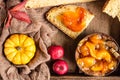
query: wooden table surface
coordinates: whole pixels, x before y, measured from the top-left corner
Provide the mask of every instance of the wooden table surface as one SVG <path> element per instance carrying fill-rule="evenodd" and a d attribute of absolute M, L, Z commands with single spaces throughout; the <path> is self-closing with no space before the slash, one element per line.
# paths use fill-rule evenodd
<path fill-rule="evenodd" d="M 51 76 L 51 79 L 49 80 L 120 80 L 120 77 L 116 76 L 104 77 L 91 77 L 77 76 L 58 76 L 60 77 L 56 76 L 58 77 L 54 76 Z"/>
<path fill-rule="evenodd" d="M 77 73 L 79 74 L 79 69 L 77 69 L 76 63 L 74 58 L 75 54 L 75 50 L 78 42 L 83 38 L 88 35 L 92 33 L 99 32 L 101 32 L 109 35 L 113 37 L 118 43 L 120 46 L 120 23 L 117 18 L 114 19 L 106 14 L 102 12 L 102 10 L 106 0 L 99 0 L 99 1 L 87 3 L 83 3 L 77 4 L 75 5 L 79 5 L 85 8 L 91 12 L 95 15 L 95 17 L 84 32 L 82 34 L 81 33 L 77 39 L 73 40 L 63 33 L 62 31 L 58 30 L 58 31 L 57 35 L 53 39 L 53 44 L 60 45 L 62 45 L 64 47 L 65 51 L 65 55 L 63 59 L 66 60 L 69 66 L 69 73 Z M 93 77 L 82 75 L 81 74 L 79 75 L 75 75 L 59 76 L 51 76 L 51 80 L 120 80 L 120 66 L 118 66 L 118 70 L 112 74 L 106 77 Z M 48 67 L 50 67 L 51 73 L 52 75 L 51 65 Z"/>
<path fill-rule="evenodd" d="M 62 76 L 58 76 L 52 75 L 52 73 L 50 64 L 49 66 L 51 73 L 51 79 L 49 80 L 120 80 L 120 66 L 118 66 L 118 70 L 111 75 L 106 77 L 93 77 L 82 75 L 78 75 L 79 73 L 79 71 L 78 71 L 74 57 L 74 53 L 77 43 L 84 37 L 89 34 L 96 32 L 101 32 L 109 35 L 113 37 L 118 43 L 120 46 L 120 23 L 117 18 L 113 19 L 111 19 L 113 18 L 102 12 L 102 10 L 103 6 L 106 0 L 101 0 L 94 2 L 86 3 L 76 4 L 84 7 L 87 9 L 95 15 L 95 17 L 89 25 L 87 29 L 81 34 L 79 36 L 77 39 L 73 40 L 66 35 L 62 32 L 59 29 L 57 35 L 52 39 L 53 43 L 54 44 L 58 45 L 62 45 L 65 49 L 65 55 L 63 59 L 66 60 L 69 66 L 69 72 L 72 73 L 78 73 L 77 75 L 71 75 L 73 74 Z"/>

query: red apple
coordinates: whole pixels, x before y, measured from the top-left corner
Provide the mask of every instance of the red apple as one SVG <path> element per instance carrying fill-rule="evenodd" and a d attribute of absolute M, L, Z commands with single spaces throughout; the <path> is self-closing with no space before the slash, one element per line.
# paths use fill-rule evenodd
<path fill-rule="evenodd" d="M 52 59 L 54 60 L 62 58 L 64 54 L 64 50 L 62 46 L 54 45 L 55 46 L 50 46 L 48 49 L 48 53 L 50 54 Z"/>
<path fill-rule="evenodd" d="M 62 60 L 60 60 L 56 61 L 53 65 L 53 71 L 59 75 L 63 75 L 68 72 L 68 65 L 66 61 Z"/>

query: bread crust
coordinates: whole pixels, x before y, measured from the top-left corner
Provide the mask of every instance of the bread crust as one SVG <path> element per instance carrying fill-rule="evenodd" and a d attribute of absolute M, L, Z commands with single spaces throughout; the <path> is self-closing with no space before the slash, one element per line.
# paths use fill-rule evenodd
<path fill-rule="evenodd" d="M 77 38 L 80 33 L 84 31 L 82 30 L 85 30 L 91 21 L 94 17 L 94 15 L 88 11 L 87 12 L 85 22 L 86 22 L 86 26 L 80 31 L 79 32 L 75 32 L 69 29 L 63 24 L 59 18 L 57 18 L 57 16 L 66 11 L 70 11 L 68 10 L 73 11 L 78 7 L 80 6 L 72 5 L 67 5 L 65 6 L 61 6 L 52 8 L 46 15 L 47 20 L 49 21 L 59 29 L 65 33 L 66 34 L 73 39 Z"/>
<path fill-rule="evenodd" d="M 36 8 L 50 6 L 54 6 L 64 4 L 77 3 L 82 2 L 86 2 L 97 1 L 95 0 L 61 0 L 63 1 L 59 0 L 28 0 L 25 6 L 27 8 Z"/>

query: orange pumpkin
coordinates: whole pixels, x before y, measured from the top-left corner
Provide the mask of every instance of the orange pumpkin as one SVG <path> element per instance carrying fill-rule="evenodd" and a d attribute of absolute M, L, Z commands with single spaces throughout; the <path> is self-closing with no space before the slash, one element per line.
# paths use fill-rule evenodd
<path fill-rule="evenodd" d="M 5 42 L 4 47 L 4 52 L 7 59 L 14 64 L 26 64 L 33 58 L 35 54 L 36 48 L 34 40 L 26 35 L 22 34 L 15 34 L 11 35 Z"/>

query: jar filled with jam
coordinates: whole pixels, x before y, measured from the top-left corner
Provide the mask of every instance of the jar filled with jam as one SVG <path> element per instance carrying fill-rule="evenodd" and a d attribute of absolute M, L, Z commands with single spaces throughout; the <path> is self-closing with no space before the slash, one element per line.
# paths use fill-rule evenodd
<path fill-rule="evenodd" d="M 111 50 L 112 49 L 116 52 L 118 52 L 118 48 L 119 49 L 117 44 L 116 43 L 114 39 L 109 36 L 102 33 L 95 33 L 93 34 L 92 34 L 86 37 L 79 42 L 76 50 L 75 56 L 78 67 L 84 72 L 89 75 L 98 76 L 104 76 L 112 72 L 116 69 L 118 65 L 118 61 L 117 59 Z"/>

